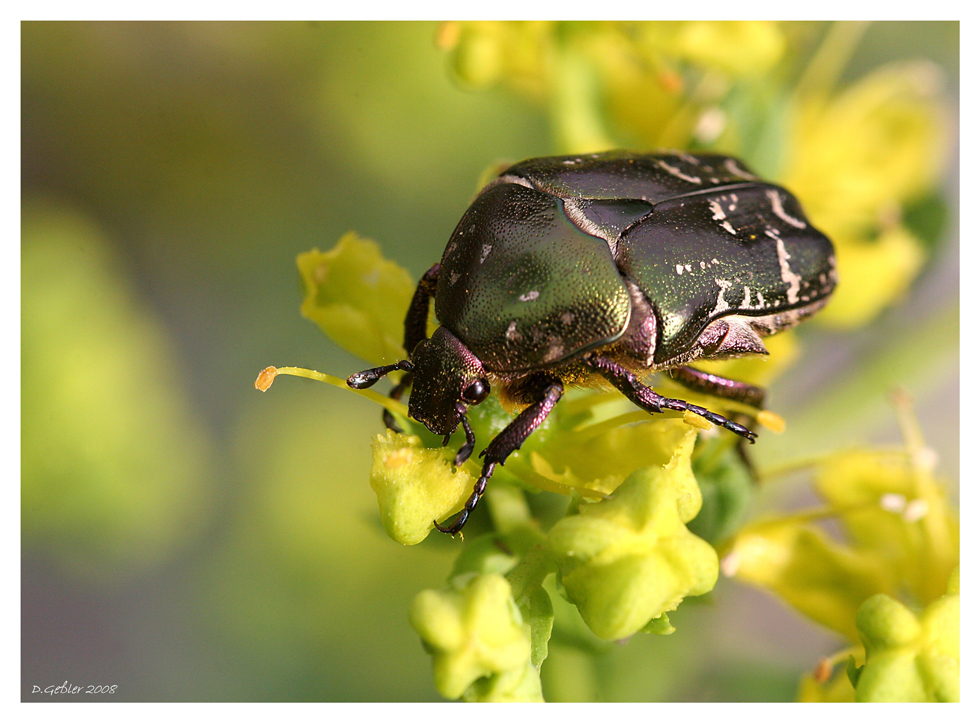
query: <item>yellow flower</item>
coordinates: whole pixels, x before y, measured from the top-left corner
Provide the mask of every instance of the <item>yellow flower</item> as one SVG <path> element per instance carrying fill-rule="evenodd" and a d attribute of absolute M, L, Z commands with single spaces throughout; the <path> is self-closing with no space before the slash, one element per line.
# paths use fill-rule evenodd
<path fill-rule="evenodd" d="M 453 470 L 444 450 L 424 447 L 419 437 L 402 435 L 388 429 L 384 434 L 377 435 L 373 443 L 373 460 L 370 483 L 377 496 L 382 522 L 388 535 L 400 544 L 411 545 L 421 542 L 433 529 L 432 520 L 442 520 L 460 509 L 471 493 L 475 479 L 464 469 Z"/>
<path fill-rule="evenodd" d="M 481 681 L 466 697 L 484 700 L 541 700 L 540 681 L 531 662 L 531 643 L 527 636 L 520 611 L 513 599 L 510 585 L 503 576 L 496 574 L 458 576 L 449 590 L 425 590 L 416 597 L 410 613 L 411 623 L 433 656 L 433 674 L 437 689 L 445 698 L 456 699 L 462 697 L 476 682 Z"/>
<path fill-rule="evenodd" d="M 718 558 L 712 546 L 689 531 L 685 525 L 698 513 L 702 496 L 690 468 L 690 455 L 693 444 L 693 432 L 689 444 L 682 445 L 669 465 L 642 469 L 633 474 L 607 499 L 595 504 L 583 504 L 577 513 L 558 522 L 548 536 L 548 546 L 558 563 L 561 582 L 569 599 L 578 607 L 584 621 L 598 637 L 608 640 L 623 639 L 641 630 L 651 621 L 677 608 L 684 597 L 703 594 L 713 589 L 718 573 Z"/>

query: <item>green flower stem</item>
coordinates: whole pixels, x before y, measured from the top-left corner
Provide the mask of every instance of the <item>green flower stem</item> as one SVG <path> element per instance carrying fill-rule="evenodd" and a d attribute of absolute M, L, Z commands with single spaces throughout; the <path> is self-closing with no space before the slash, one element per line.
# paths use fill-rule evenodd
<path fill-rule="evenodd" d="M 589 58 L 574 46 L 574 38 L 565 38 L 555 46 L 556 59 L 550 108 L 550 117 L 555 130 L 554 134 L 562 151 L 567 153 L 603 151 L 617 146 L 608 136 L 602 105 L 601 93 L 595 67 Z"/>
<path fill-rule="evenodd" d="M 805 96 L 829 96 L 870 23 L 866 22 L 835 22 L 831 26 L 818 49 L 815 53 L 797 85 L 795 93 L 798 98 Z"/>
<path fill-rule="evenodd" d="M 915 498 L 927 501 L 931 509 L 938 508 L 937 489 L 932 475 L 933 457 L 925 443 L 915 417 L 911 399 L 907 393 L 897 388 L 892 394 L 892 402 L 895 407 L 908 458 L 912 468 L 912 478 L 916 491 Z M 927 514 L 920 520 L 924 526 L 924 537 L 923 544 L 931 550 L 931 557 L 935 560 L 948 560 L 959 559 L 955 543 L 948 533 L 947 523 L 943 515 Z"/>
<path fill-rule="evenodd" d="M 509 484 L 491 486 L 487 491 L 485 498 L 493 523 L 494 529 L 503 534 L 507 534 L 516 528 L 533 525 L 533 517 L 523 491 L 517 487 Z"/>
<path fill-rule="evenodd" d="M 557 571 L 557 566 L 552 556 L 544 547 L 545 537 L 542 533 L 540 536 L 541 544 L 532 546 L 518 564 L 505 576 L 511 585 L 514 599 L 519 608 L 526 605 L 535 591 L 539 589 L 547 575 Z"/>
<path fill-rule="evenodd" d="M 760 484 L 777 484 L 781 479 L 800 472 L 806 472 L 824 465 L 829 461 L 835 458 L 853 453 L 864 451 L 865 447 L 856 446 L 848 448 L 841 448 L 831 452 L 825 452 L 801 458 L 771 466 L 758 471 L 758 480 Z M 882 457 L 889 454 L 899 457 L 905 457 L 905 449 L 898 447 L 883 447 L 875 447 L 875 451 L 880 453 Z"/>

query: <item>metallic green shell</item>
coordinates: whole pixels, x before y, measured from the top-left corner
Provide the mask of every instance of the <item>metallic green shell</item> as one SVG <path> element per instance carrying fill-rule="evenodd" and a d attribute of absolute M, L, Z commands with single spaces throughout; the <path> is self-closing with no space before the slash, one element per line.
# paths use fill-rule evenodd
<path fill-rule="evenodd" d="M 617 151 L 599 154 L 531 159 L 512 166 L 480 193 L 457 227 L 444 254 L 436 294 L 436 316 L 474 352 L 490 372 L 520 373 L 562 362 L 582 352 L 615 341 L 625 332 L 632 309 L 626 280 L 633 282 L 651 304 L 657 324 L 653 364 L 668 363 L 690 351 L 710 322 L 728 315 L 767 317 L 812 306 L 830 295 L 837 281 L 832 243 L 809 223 L 795 198 L 783 188 L 758 179 L 735 159 L 719 155 L 675 153 L 639 154 Z"/>
<path fill-rule="evenodd" d="M 630 296 L 605 241 L 585 233 L 566 217 L 561 199 L 519 184 L 499 184 L 485 189 L 466 212 L 454 233 L 443 256 L 435 300 L 436 317 L 465 343 L 489 371 L 503 374 L 527 372 L 535 368 L 556 365 L 570 357 L 620 337 L 630 317 Z"/>

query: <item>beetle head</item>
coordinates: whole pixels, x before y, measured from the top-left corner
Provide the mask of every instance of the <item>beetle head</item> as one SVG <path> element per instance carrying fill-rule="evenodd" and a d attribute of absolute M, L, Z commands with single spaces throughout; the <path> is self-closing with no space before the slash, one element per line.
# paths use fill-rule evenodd
<path fill-rule="evenodd" d="M 465 405 L 480 404 L 490 392 L 490 386 L 481 362 L 459 339 L 444 327 L 439 327 L 430 338 L 420 342 L 412 353 L 413 384 L 409 402 L 409 412 L 412 417 L 420 421 L 434 434 L 450 435 L 465 418 Z"/>

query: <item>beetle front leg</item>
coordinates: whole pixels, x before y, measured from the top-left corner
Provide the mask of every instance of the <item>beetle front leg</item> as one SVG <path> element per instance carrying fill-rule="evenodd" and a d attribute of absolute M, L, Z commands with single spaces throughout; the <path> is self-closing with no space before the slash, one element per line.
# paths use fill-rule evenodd
<path fill-rule="evenodd" d="M 429 300 L 435 296 L 441 264 L 436 263 L 421 278 L 411 301 L 404 323 L 404 348 L 410 359 L 416 346 L 427 337 L 427 325 L 430 305 Z"/>
<path fill-rule="evenodd" d="M 597 355 L 586 357 L 586 364 L 608 380 L 633 403 L 651 413 L 661 413 L 666 409 L 683 412 L 688 411 L 747 439 L 754 444 L 757 433 L 720 415 L 704 408 L 679 399 L 665 397 L 657 393 L 637 379 L 635 375 L 627 369 L 607 358 Z"/>
<path fill-rule="evenodd" d="M 429 308 L 429 301 L 435 294 L 441 264 L 434 264 L 422 277 L 413 295 L 404 323 L 404 346 L 409 359 L 416 345 L 426 337 Z M 409 371 L 389 393 L 389 397 L 399 401 L 412 382 L 412 375 Z M 385 427 L 399 433 L 403 431 L 396 422 L 393 415 L 387 409 L 383 411 L 382 417 Z"/>
<path fill-rule="evenodd" d="M 503 430 L 495 437 L 481 454 L 484 459 L 481 475 L 474 486 L 473 491 L 455 521 L 446 528 L 434 521 L 434 526 L 440 531 L 454 536 L 461 530 L 476 507 L 497 464 L 503 465 L 509 455 L 518 450 L 531 433 L 541 425 L 563 394 L 564 388 L 561 381 L 549 379 L 541 391 L 539 399 L 524 410 Z"/>

